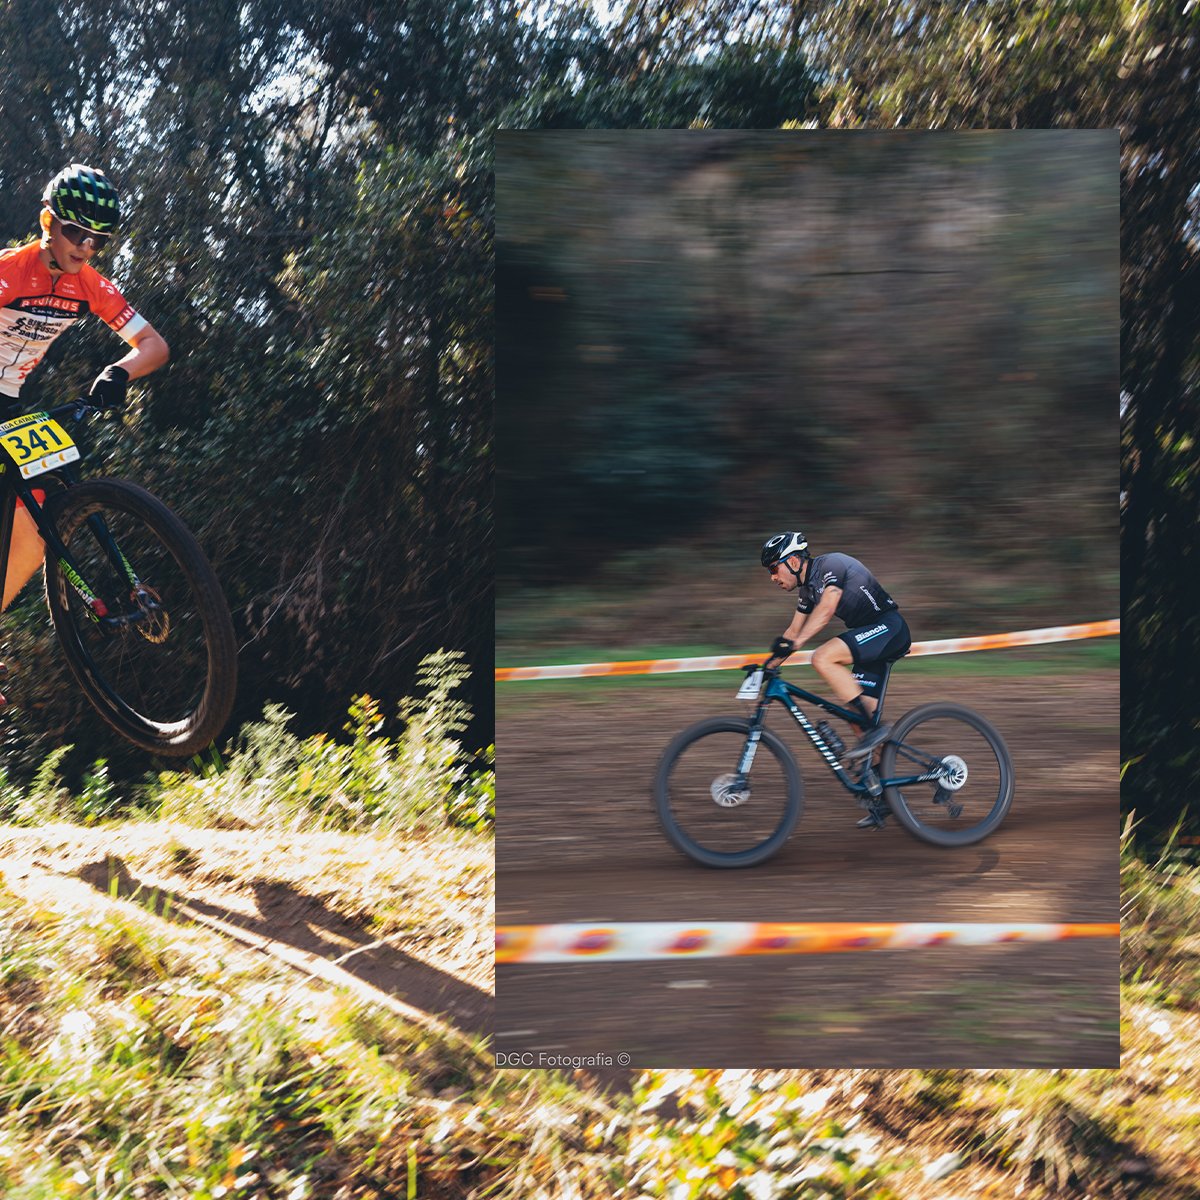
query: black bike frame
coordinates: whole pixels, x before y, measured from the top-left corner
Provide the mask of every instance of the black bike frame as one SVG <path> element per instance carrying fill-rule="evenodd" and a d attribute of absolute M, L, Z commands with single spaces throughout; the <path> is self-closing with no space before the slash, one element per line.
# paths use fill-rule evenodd
<path fill-rule="evenodd" d="M 859 780 L 854 780 L 821 735 L 796 702 L 795 697 L 799 697 L 856 726 L 870 728 L 877 724 L 882 714 L 890 667 L 884 678 L 877 708 L 873 718 L 865 718 L 855 711 L 844 708 L 826 699 L 781 679 L 775 671 L 768 672 L 767 682 L 758 700 L 748 739 L 738 769 L 739 774 L 747 774 L 753 761 L 768 707 L 773 700 L 782 704 L 811 741 L 830 769 L 848 791 L 854 794 L 877 796 L 887 787 L 902 787 L 936 780 L 944 776 L 946 768 L 939 763 L 937 767 L 922 774 L 885 779 L 881 780 L 871 763 L 871 755 L 866 756 Z M 926 758 L 912 748 L 897 743 L 915 761 Z"/>
<path fill-rule="evenodd" d="M 0 596 L 7 579 L 8 563 L 17 498 L 21 500 L 43 539 L 49 554 L 54 554 L 65 577 L 100 625 L 122 625 L 142 616 L 111 616 L 84 579 L 78 567 L 33 493 L 39 476 L 32 483 L 24 478 L 15 462 L 6 454 L 0 453 L 5 468 L 0 487 Z M 86 519 L 99 544 L 116 569 L 129 580 L 132 589 L 141 586 L 135 572 L 117 546 L 101 516 L 94 515 Z M 89 410 L 90 406 L 82 399 L 50 410 L 39 410 L 22 416 L 46 415 L 55 419 Z M 69 486 L 80 482 L 74 463 L 45 474 L 58 476 Z"/>

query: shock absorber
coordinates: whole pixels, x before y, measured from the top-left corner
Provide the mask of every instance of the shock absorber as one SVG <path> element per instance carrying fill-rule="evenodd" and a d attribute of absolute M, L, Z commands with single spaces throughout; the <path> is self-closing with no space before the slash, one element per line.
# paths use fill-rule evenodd
<path fill-rule="evenodd" d="M 845 743 L 828 721 L 819 721 L 816 726 L 818 732 L 836 758 L 841 758 L 845 752 Z"/>

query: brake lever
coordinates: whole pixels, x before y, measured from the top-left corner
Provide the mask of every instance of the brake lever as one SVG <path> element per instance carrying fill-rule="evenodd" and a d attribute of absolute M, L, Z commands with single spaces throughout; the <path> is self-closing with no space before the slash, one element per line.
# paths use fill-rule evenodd
<path fill-rule="evenodd" d="M 75 410 L 73 416 L 73 420 L 77 423 L 84 419 L 85 416 L 94 416 L 99 415 L 104 411 L 87 402 L 84 398 L 79 397 L 74 400 Z"/>

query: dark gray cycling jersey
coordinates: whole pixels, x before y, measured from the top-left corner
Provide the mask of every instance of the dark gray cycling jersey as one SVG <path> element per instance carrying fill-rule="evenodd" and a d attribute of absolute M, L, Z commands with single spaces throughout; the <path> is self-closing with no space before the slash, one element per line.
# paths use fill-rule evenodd
<path fill-rule="evenodd" d="M 842 594 L 834 614 L 849 627 L 864 625 L 874 620 L 882 614 L 898 609 L 897 604 L 862 563 L 850 556 L 840 553 L 830 553 L 812 558 L 808 569 L 807 582 L 798 586 L 797 612 L 810 613 L 819 601 L 826 587 L 833 585 L 842 589 Z"/>

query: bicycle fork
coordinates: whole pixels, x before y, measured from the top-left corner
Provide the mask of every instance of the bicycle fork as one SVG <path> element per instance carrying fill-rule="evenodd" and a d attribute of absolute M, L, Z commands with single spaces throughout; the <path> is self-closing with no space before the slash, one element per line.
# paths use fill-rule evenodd
<path fill-rule="evenodd" d="M 748 735 L 747 740 L 737 767 L 737 774 L 743 778 L 749 774 L 753 763 L 761 736 L 762 729 L 761 723 L 756 719 Z"/>
<path fill-rule="evenodd" d="M 139 602 L 139 611 L 119 616 L 112 615 L 105 601 L 96 595 L 84 578 L 65 545 L 52 528 L 41 529 L 43 538 L 54 555 L 62 574 L 83 603 L 90 618 L 99 625 L 110 628 L 141 622 L 147 615 Z M 100 514 L 95 513 L 85 519 L 100 547 L 115 569 L 128 583 L 132 592 L 142 598 L 143 586 L 134 569 L 120 549 Z"/>

